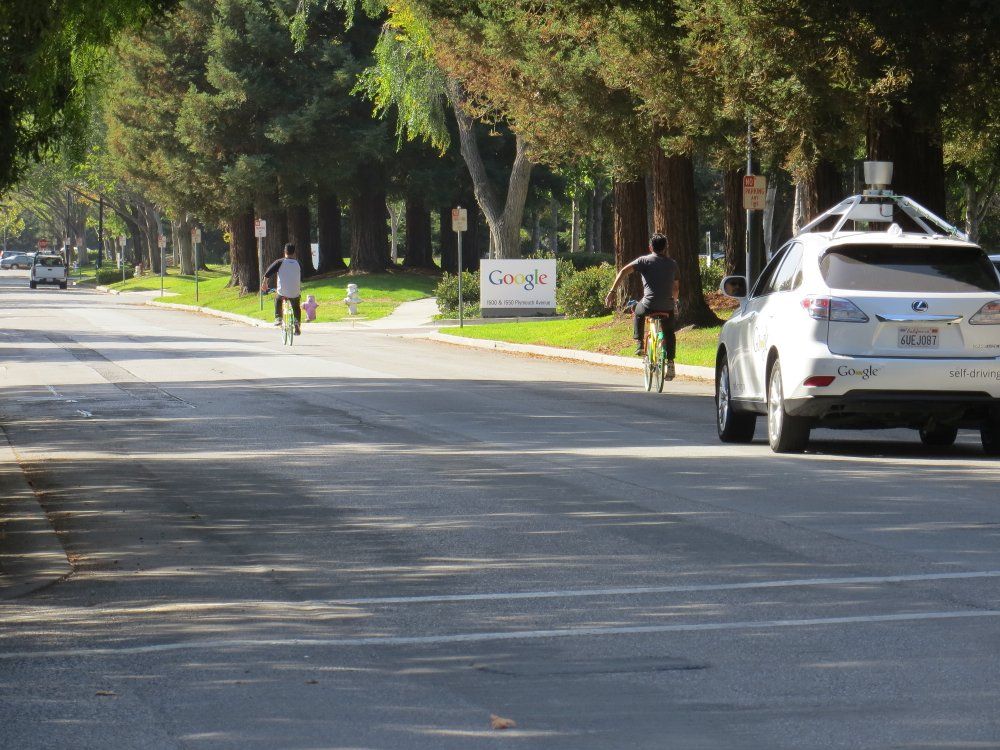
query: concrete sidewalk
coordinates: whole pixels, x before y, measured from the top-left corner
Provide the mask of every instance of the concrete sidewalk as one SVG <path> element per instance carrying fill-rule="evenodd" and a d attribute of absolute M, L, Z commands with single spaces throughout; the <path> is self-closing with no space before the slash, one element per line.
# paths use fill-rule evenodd
<path fill-rule="evenodd" d="M 71 573 L 72 569 L 64 549 L 27 479 L 6 434 L 0 425 L 0 600 L 18 597 L 48 585 Z"/>

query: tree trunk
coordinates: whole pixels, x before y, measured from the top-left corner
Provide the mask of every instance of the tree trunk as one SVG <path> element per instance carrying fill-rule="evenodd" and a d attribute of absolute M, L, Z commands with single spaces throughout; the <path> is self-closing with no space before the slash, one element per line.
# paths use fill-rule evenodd
<path fill-rule="evenodd" d="M 193 246 L 191 236 L 191 228 L 195 225 L 187 218 L 184 222 L 174 222 L 175 229 L 174 234 L 178 242 L 180 258 L 180 273 L 183 275 L 194 275 L 194 259 Z"/>
<path fill-rule="evenodd" d="M 375 273 L 385 271 L 389 265 L 389 257 L 386 198 L 385 190 L 376 177 L 374 167 L 362 166 L 362 182 L 360 190 L 351 198 L 351 259 L 350 274 Z"/>
<path fill-rule="evenodd" d="M 719 325 L 720 321 L 707 305 L 702 291 L 698 255 L 698 218 L 694 179 L 694 160 L 688 155 L 666 156 L 660 147 L 654 149 L 653 169 L 655 226 L 667 235 L 669 255 L 678 263 L 679 271 L 681 309 L 675 320 L 677 327 L 693 323 L 699 326 Z"/>
<path fill-rule="evenodd" d="M 288 231 L 287 212 L 277 201 L 277 196 L 264 196 L 258 203 L 256 210 L 257 216 L 266 222 L 266 235 L 263 239 L 263 265 L 265 269 L 275 260 L 283 256 L 284 245 L 287 241 Z"/>
<path fill-rule="evenodd" d="M 939 119 L 930 125 L 920 123 L 911 107 L 897 103 L 891 107 L 888 113 L 869 111 L 867 121 L 867 152 L 869 160 L 892 161 L 894 165 L 892 189 L 895 193 L 911 197 L 926 208 L 941 217 L 945 217 L 946 207 L 946 191 L 943 152 L 943 141 Z"/>
<path fill-rule="evenodd" d="M 390 201 L 386 203 L 389 216 L 390 238 L 390 259 L 392 264 L 396 265 L 398 261 L 399 235 L 399 229 L 403 216 L 403 212 L 406 206 L 402 206 L 397 202 Z"/>
<path fill-rule="evenodd" d="M 533 163 L 528 159 L 526 141 L 516 133 L 516 153 L 508 181 L 504 203 L 499 201 L 491 183 L 476 142 L 473 119 L 461 108 L 462 93 L 458 84 L 452 80 L 447 87 L 448 95 L 453 107 L 458 126 L 462 156 L 469 170 L 477 202 L 485 217 L 498 258 L 520 258 L 520 233 Z"/>
<path fill-rule="evenodd" d="M 579 252 L 580 236 L 580 217 L 579 202 L 578 198 L 574 195 L 571 204 L 571 227 L 570 252 L 575 253 Z"/>
<path fill-rule="evenodd" d="M 334 193 L 320 193 L 317 200 L 318 223 L 319 263 L 319 273 L 325 273 L 344 270 L 348 267 L 343 259 L 343 252 L 341 236 L 341 210 L 339 200 Z"/>
<path fill-rule="evenodd" d="M 256 239 L 254 235 L 254 211 L 248 207 L 244 212 L 233 215 L 229 220 L 231 277 L 229 286 L 238 288 L 241 295 L 255 293 L 260 286 Z"/>
<path fill-rule="evenodd" d="M 607 246 L 605 242 L 604 215 L 604 204 L 606 196 L 604 182 L 602 178 L 598 178 L 595 182 L 594 203 L 594 238 L 593 251 L 599 253 L 604 252 Z"/>
<path fill-rule="evenodd" d="M 415 268 L 434 269 L 432 245 L 430 213 L 427 208 L 422 194 L 414 192 L 407 195 L 405 207 L 406 239 L 405 255 L 403 266 L 407 268 Z"/>
<path fill-rule="evenodd" d="M 313 276 L 316 272 L 313 264 L 311 242 L 311 222 L 308 204 L 303 203 L 287 208 L 288 241 L 296 247 L 296 255 L 302 271 L 303 279 Z"/>
<path fill-rule="evenodd" d="M 630 181 L 615 181 L 613 189 L 613 219 L 615 263 L 619 270 L 634 259 L 644 254 L 648 248 L 646 190 L 645 181 L 641 179 Z M 617 305 L 620 309 L 629 300 L 638 300 L 642 298 L 642 284 L 638 274 L 632 273 L 619 289 Z"/>
<path fill-rule="evenodd" d="M 724 173 L 723 180 L 725 262 L 727 275 L 745 275 L 746 227 L 746 213 L 743 208 L 742 190 L 745 167 L 727 169 Z"/>
<path fill-rule="evenodd" d="M 153 209 L 147 207 L 145 212 L 148 230 L 148 236 L 147 249 L 148 253 L 147 262 L 147 266 L 151 272 L 158 275 L 161 271 L 161 252 L 159 247 L 160 225 L 160 215 Z"/>
<path fill-rule="evenodd" d="M 550 199 L 550 229 L 549 250 L 554 254 L 558 253 L 559 210 L 559 204 L 557 199 L 556 199 L 554 189 Z"/>
<path fill-rule="evenodd" d="M 440 234 L 441 270 L 451 274 L 457 273 L 457 234 L 451 230 L 451 207 L 446 205 L 439 208 L 440 224 Z M 470 209 L 469 213 L 470 219 L 475 210 Z"/>
<path fill-rule="evenodd" d="M 595 218 L 595 201 L 596 189 L 589 191 L 585 227 L 585 252 L 590 253 L 594 253 L 595 244 L 594 240 Z"/>
<path fill-rule="evenodd" d="M 812 169 L 801 176 L 796 185 L 796 203 L 793 221 L 793 231 L 797 232 L 811 220 L 843 199 L 843 184 L 839 170 L 834 163 L 826 159 L 820 159 Z"/>

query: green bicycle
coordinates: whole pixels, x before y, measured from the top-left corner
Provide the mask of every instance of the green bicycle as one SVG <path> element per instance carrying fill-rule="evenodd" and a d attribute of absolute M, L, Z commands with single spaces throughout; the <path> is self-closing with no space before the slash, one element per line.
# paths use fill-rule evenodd
<path fill-rule="evenodd" d="M 648 313 L 646 317 L 644 356 L 644 383 L 647 391 L 651 391 L 655 383 L 657 392 L 662 393 L 666 376 L 666 356 L 664 344 L 663 318 L 671 317 L 669 313 Z"/>

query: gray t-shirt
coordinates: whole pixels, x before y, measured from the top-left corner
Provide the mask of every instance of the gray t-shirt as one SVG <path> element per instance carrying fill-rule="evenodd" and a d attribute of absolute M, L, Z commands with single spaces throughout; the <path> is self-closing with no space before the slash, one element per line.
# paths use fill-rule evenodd
<path fill-rule="evenodd" d="M 637 259 L 633 262 L 643 281 L 644 296 L 641 302 L 647 310 L 670 311 L 674 310 L 673 287 L 679 271 L 677 263 L 670 257 L 650 253 Z"/>

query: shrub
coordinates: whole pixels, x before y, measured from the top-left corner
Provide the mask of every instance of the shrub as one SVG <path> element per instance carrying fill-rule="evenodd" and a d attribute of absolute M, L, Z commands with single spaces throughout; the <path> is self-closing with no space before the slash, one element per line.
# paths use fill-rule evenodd
<path fill-rule="evenodd" d="M 573 317 L 594 317 L 607 314 L 608 310 L 604 304 L 604 299 L 615 277 L 615 268 L 608 263 L 576 271 L 565 284 L 557 289 L 557 302 L 562 312 Z"/>
<path fill-rule="evenodd" d="M 449 317 L 458 316 L 458 276 L 446 273 L 442 277 L 435 290 L 438 308 L 442 315 Z M 463 310 L 466 315 L 478 314 L 479 296 L 479 271 L 473 272 L 465 271 L 462 275 L 462 288 Z"/>
<path fill-rule="evenodd" d="M 703 293 L 708 293 L 718 291 L 720 283 L 725 275 L 725 264 L 722 260 L 706 265 L 701 265 L 700 270 L 701 285 Z"/>
<path fill-rule="evenodd" d="M 605 264 L 614 265 L 615 260 L 613 254 L 607 253 L 575 253 L 559 256 L 571 263 L 576 270 L 580 270 Z"/>
<path fill-rule="evenodd" d="M 122 281 L 122 273 L 121 269 L 114 266 L 104 266 L 96 270 L 95 276 L 96 284 L 104 286 Z M 134 268 L 130 265 L 126 265 L 125 270 L 125 278 L 130 279 L 134 277 Z"/>

